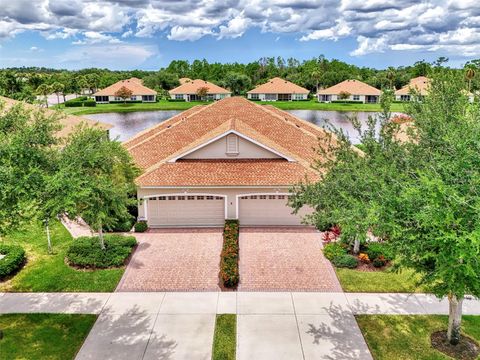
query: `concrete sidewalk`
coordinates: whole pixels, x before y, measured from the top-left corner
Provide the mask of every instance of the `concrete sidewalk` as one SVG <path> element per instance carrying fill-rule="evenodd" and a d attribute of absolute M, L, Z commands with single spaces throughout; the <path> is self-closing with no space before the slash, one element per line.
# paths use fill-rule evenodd
<path fill-rule="evenodd" d="M 448 314 L 447 300 L 439 301 L 431 295 L 421 294 L 378 294 L 283 292 L 224 292 L 150 293 L 0 293 L 0 313 L 27 313 L 36 312 L 59 313 L 87 313 L 100 314 L 98 319 L 78 355 L 77 359 L 211 359 L 215 314 L 237 313 L 237 360 L 266 359 L 372 359 L 354 317 L 357 314 Z M 464 314 L 480 315 L 480 301 L 466 298 L 464 305 Z"/>

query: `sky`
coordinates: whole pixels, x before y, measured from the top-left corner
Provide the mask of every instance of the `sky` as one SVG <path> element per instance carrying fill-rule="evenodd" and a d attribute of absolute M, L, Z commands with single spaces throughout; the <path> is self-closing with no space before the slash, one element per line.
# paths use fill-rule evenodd
<path fill-rule="evenodd" d="M 466 61 L 480 58 L 480 6 L 476 0 L 270 0 L 40 0 L 0 0 L 0 67 L 39 66 L 68 69 L 95 67 L 123 70 L 137 69 L 154 70 L 167 66 L 172 60 L 185 60 L 206 59 L 210 62 L 251 62 L 265 56 L 295 57 L 301 61 L 322 55 L 329 59 L 339 59 L 355 65 L 382 68 L 393 66 L 410 65 L 419 60 L 433 61 L 442 56 L 449 57 L 451 66 L 462 66 Z"/>

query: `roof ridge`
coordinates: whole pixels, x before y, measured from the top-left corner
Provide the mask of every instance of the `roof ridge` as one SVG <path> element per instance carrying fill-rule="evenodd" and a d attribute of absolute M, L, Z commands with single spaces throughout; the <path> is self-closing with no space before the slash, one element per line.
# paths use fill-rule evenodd
<path fill-rule="evenodd" d="M 197 105 L 187 110 L 186 111 L 198 107 L 198 111 L 193 112 L 179 119 L 176 117 L 180 117 L 185 111 L 183 111 L 176 115 L 158 124 L 153 127 L 148 128 L 138 133 L 132 138 L 128 140 L 123 143 L 125 145 L 144 134 L 157 128 L 165 125 L 171 122 L 175 122 L 175 124 L 201 112 L 215 104 L 215 103 L 205 105 Z M 167 127 L 164 129 L 162 129 L 158 132 L 156 132 L 150 136 L 139 142 L 130 147 L 126 146 L 129 150 L 134 148 L 148 140 L 169 129 L 172 127 Z"/>

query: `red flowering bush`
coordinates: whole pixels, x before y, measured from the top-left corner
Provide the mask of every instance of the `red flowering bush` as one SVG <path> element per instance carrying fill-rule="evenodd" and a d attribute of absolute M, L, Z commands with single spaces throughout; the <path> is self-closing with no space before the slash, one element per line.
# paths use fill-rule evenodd
<path fill-rule="evenodd" d="M 329 243 L 333 241 L 336 241 L 337 239 L 341 234 L 341 230 L 339 226 L 338 225 L 334 225 L 336 226 L 331 227 L 328 231 L 324 232 L 323 236 L 323 240 L 325 243 Z"/>
<path fill-rule="evenodd" d="M 238 239 L 239 237 L 239 225 L 238 220 L 226 220 L 223 235 L 223 248 L 221 253 L 220 276 L 225 287 L 229 288 L 233 288 L 237 286 L 239 281 L 239 271 L 238 267 L 239 247 Z"/>

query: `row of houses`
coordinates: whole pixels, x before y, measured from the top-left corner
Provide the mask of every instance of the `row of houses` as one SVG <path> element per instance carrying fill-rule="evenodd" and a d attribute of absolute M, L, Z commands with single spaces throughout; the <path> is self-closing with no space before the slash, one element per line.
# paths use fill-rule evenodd
<path fill-rule="evenodd" d="M 319 102 L 352 101 L 366 103 L 378 103 L 382 91 L 359 80 L 346 80 L 331 87 L 319 90 L 316 96 Z M 289 81 L 276 77 L 263 84 L 259 85 L 252 90 L 247 92 L 247 99 L 255 101 L 299 101 L 308 100 L 309 90 L 299 86 Z M 181 78 L 179 86 L 169 91 L 170 99 L 176 101 L 197 101 L 201 100 L 214 101 L 230 97 L 232 92 L 206 80 Z M 106 103 L 126 100 L 118 96 L 118 91 L 124 87 L 130 90 L 132 95 L 127 101 L 156 102 L 157 92 L 143 85 L 141 79 L 132 78 L 120 81 L 98 92 L 93 95 L 97 103 Z M 413 89 L 421 96 L 425 96 L 428 90 L 429 82 L 428 78 L 422 76 L 410 80 L 409 84 L 396 91 L 395 96 L 397 101 L 409 101 Z"/>

